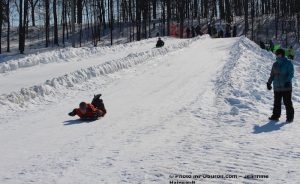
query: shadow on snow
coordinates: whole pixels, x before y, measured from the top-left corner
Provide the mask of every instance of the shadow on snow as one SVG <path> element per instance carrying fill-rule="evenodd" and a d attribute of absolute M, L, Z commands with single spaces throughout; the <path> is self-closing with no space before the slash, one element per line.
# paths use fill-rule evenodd
<path fill-rule="evenodd" d="M 275 121 L 271 121 L 266 124 L 261 126 L 257 125 L 254 126 L 253 131 L 254 134 L 264 133 L 280 130 L 281 128 L 282 127 L 287 124 L 289 123 L 283 122 L 280 123 Z"/>
<path fill-rule="evenodd" d="M 90 123 L 98 120 L 88 120 L 76 119 L 74 120 L 68 120 L 63 122 L 65 126 L 66 125 L 73 125 L 85 123 Z"/>

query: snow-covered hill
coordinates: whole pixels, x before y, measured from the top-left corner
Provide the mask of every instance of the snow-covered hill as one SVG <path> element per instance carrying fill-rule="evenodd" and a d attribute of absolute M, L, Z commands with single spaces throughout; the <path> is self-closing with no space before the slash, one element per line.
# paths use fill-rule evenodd
<path fill-rule="evenodd" d="M 42 59 L 39 55 L 8 62 L 0 75 L 1 90 L 0 105 L 0 183 L 16 184 L 21 183 L 57 183 L 61 184 L 120 183 L 168 183 L 172 181 L 192 181 L 193 179 L 182 179 L 179 175 L 236 175 L 241 177 L 235 178 L 201 178 L 193 180 L 197 183 L 300 183 L 300 139 L 299 111 L 300 97 L 298 77 L 298 63 L 296 63 L 296 76 L 294 80 L 295 89 L 293 98 L 296 112 L 295 123 L 286 125 L 283 118 L 278 124 L 269 123 L 266 118 L 271 114 L 272 92 L 266 90 L 266 82 L 274 59 L 273 55 L 263 50 L 246 38 L 211 39 L 207 35 L 189 40 L 181 40 L 166 38 L 166 48 L 154 49 L 155 39 L 109 48 L 84 49 L 45 53 Z M 82 101 L 91 101 L 92 95 L 101 92 L 108 111 L 107 116 L 95 122 L 83 122 L 66 115 Z M 268 178 L 244 179 L 245 175 L 267 175 Z"/>

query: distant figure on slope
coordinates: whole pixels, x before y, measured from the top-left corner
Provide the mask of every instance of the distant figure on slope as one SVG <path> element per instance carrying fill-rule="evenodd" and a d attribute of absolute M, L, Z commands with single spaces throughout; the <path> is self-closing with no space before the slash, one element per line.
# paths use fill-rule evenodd
<path fill-rule="evenodd" d="M 210 24 L 208 24 L 207 29 L 207 34 L 208 34 L 212 37 L 213 32 L 212 34 L 212 28 Z"/>
<path fill-rule="evenodd" d="M 156 46 L 158 48 L 163 47 L 164 46 L 164 42 L 160 39 L 162 38 L 158 38 L 158 40 Z"/>
<path fill-rule="evenodd" d="M 202 36 L 203 32 L 202 34 L 200 25 L 197 25 L 195 30 L 196 32 L 197 37 L 198 35 Z"/>
<path fill-rule="evenodd" d="M 218 32 L 215 26 L 214 25 L 211 29 L 211 37 L 215 38 L 218 37 Z"/>
<path fill-rule="evenodd" d="M 194 26 L 192 26 L 192 37 L 194 38 L 196 35 L 196 31 Z"/>
<path fill-rule="evenodd" d="M 295 52 L 292 46 L 290 46 L 289 49 L 286 50 L 286 55 L 288 58 L 289 59 L 294 60 L 295 54 Z"/>
<path fill-rule="evenodd" d="M 260 41 L 260 45 L 261 49 L 265 49 L 264 50 L 266 49 L 265 43 L 262 41 Z"/>
<path fill-rule="evenodd" d="M 237 36 L 237 26 L 235 25 L 234 24 L 232 36 L 235 37 Z"/>
<path fill-rule="evenodd" d="M 227 38 L 231 37 L 231 28 L 230 24 L 227 24 L 226 26 L 225 37 Z"/>
<path fill-rule="evenodd" d="M 101 95 L 102 94 L 97 94 L 99 95 L 95 95 L 93 100 L 91 104 L 85 102 L 81 102 L 79 105 L 79 108 L 75 108 L 72 112 L 69 113 L 69 116 L 76 116 L 76 115 L 80 117 L 80 119 L 85 120 L 95 120 L 99 118 L 100 117 L 104 117 L 106 113 L 106 110 L 102 99 L 100 99 Z"/>
<path fill-rule="evenodd" d="M 274 121 L 279 121 L 279 119 L 281 115 L 281 104 L 282 98 L 286 108 L 286 112 L 287 118 L 286 122 L 289 123 L 293 122 L 294 118 L 294 110 L 292 100 L 292 79 L 294 76 L 294 67 L 292 62 L 285 57 L 285 51 L 282 49 L 278 49 L 275 54 L 277 58 L 275 63 L 273 64 L 269 80 L 268 79 L 267 86 L 268 90 L 272 90 L 272 84 L 273 82 L 274 92 L 274 103 L 273 114 L 269 119 L 269 120 Z"/>
<path fill-rule="evenodd" d="M 223 38 L 224 36 L 224 32 L 221 28 L 218 33 L 218 38 Z"/>
<path fill-rule="evenodd" d="M 189 38 L 191 37 L 191 31 L 189 27 L 186 29 L 186 37 Z"/>
<path fill-rule="evenodd" d="M 272 40 L 269 40 L 269 50 L 272 52 L 274 52 L 274 44 Z"/>
<path fill-rule="evenodd" d="M 230 30 L 227 30 L 225 33 L 225 38 L 227 38 L 231 37 L 231 33 Z"/>

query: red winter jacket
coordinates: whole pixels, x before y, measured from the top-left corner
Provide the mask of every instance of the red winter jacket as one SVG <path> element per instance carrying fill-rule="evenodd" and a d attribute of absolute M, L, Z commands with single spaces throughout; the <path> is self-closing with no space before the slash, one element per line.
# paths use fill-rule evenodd
<path fill-rule="evenodd" d="M 79 116 L 82 119 L 95 119 L 104 115 L 104 113 L 100 110 L 96 109 L 92 104 L 87 104 L 87 110 L 85 114 L 82 114 L 79 108 L 74 109 L 75 114 Z"/>

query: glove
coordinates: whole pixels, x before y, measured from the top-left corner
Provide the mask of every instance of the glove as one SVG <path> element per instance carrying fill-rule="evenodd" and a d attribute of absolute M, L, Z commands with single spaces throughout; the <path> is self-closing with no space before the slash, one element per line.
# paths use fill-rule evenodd
<path fill-rule="evenodd" d="M 284 86 L 286 88 L 290 88 L 291 86 L 291 82 L 286 82 Z"/>
<path fill-rule="evenodd" d="M 73 111 L 67 114 L 70 116 L 72 116 L 72 117 L 76 115 L 76 113 L 77 112 Z"/>
<path fill-rule="evenodd" d="M 267 83 L 267 88 L 268 90 L 272 90 L 272 87 L 270 83 Z"/>

